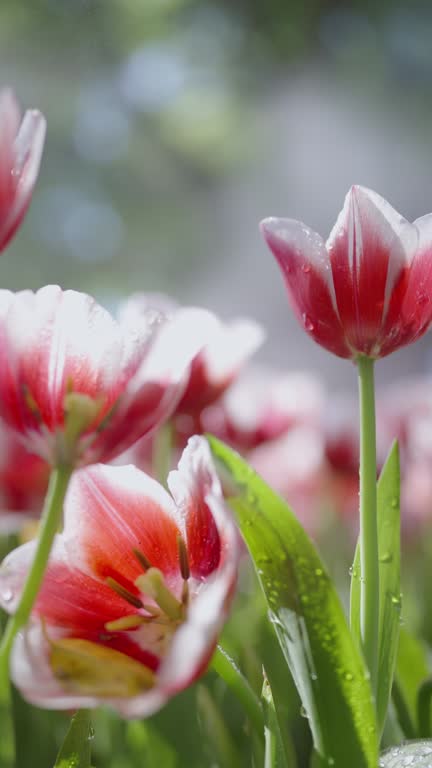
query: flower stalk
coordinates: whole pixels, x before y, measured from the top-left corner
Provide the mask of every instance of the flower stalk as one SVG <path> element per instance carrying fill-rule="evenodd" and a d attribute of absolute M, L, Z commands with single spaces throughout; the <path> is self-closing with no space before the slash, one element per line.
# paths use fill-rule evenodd
<path fill-rule="evenodd" d="M 360 355 L 357 361 L 359 376 L 360 423 L 360 564 L 360 623 L 362 643 L 366 662 L 371 676 L 372 689 L 376 694 L 378 659 L 379 615 L 379 561 L 377 521 L 376 454 L 375 396 L 374 385 L 374 360 Z"/>
<path fill-rule="evenodd" d="M 62 517 L 63 503 L 73 469 L 71 466 L 58 466 L 52 470 L 42 515 L 35 555 L 15 613 L 10 618 L 3 635 L 0 647 L 0 674 L 1 680 L 5 680 L 8 674 L 9 659 L 14 639 L 19 630 L 26 624 L 29 618 L 43 580 L 54 538 L 60 526 Z"/>

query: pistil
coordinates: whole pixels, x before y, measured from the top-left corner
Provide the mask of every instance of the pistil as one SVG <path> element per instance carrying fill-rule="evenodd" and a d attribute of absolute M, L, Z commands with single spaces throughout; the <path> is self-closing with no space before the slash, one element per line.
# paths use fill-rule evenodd
<path fill-rule="evenodd" d="M 162 572 L 159 569 L 151 567 L 147 572 L 136 579 L 135 584 L 143 594 L 145 594 L 152 598 L 166 615 L 172 620 L 177 621 L 181 619 L 183 615 L 183 605 L 173 594 L 166 585 Z"/>

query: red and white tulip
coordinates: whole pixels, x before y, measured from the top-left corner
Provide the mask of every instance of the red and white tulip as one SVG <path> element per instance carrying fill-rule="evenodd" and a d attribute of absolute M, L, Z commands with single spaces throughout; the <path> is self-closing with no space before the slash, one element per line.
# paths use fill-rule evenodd
<path fill-rule="evenodd" d="M 275 256 L 283 273 L 290 301 L 299 322 L 316 342 L 340 357 L 355 359 L 360 355 L 376 358 L 382 357 L 418 339 L 428 328 L 432 319 L 432 214 L 421 217 L 412 224 L 405 220 L 387 201 L 371 190 L 354 185 L 346 196 L 344 207 L 326 243 L 321 236 L 300 222 L 290 219 L 268 218 L 260 224 L 264 238 Z"/>
<path fill-rule="evenodd" d="M 45 118 L 38 110 L 26 110 L 22 121 L 19 107 L 12 92 L 8 88 L 0 92 L 0 252 L 5 248 L 19 226 L 29 206 L 34 185 L 37 179 L 44 143 L 46 128 Z"/>
<path fill-rule="evenodd" d="M 27 629 L 16 640 L 12 658 L 12 678 L 25 698 L 40 706 L 52 708 L 94 707 L 106 702 L 127 718 L 147 716 L 162 706 L 170 697 L 192 683 L 206 668 L 224 623 L 235 586 L 239 553 L 238 533 L 225 503 L 205 439 L 196 437 L 190 441 L 176 469 L 167 478 L 171 495 L 155 481 L 132 466 L 118 467 L 99 465 L 75 473 L 66 499 L 64 532 L 57 536 L 48 568 Z M 9 554 L 0 571 L 0 604 L 13 614 L 36 545 L 32 541 Z"/>
<path fill-rule="evenodd" d="M 26 290 L 15 294 L 6 290 L 0 290 L 0 415 L 21 437 L 27 449 L 53 464 L 64 463 L 79 465 L 111 460 L 158 426 L 170 416 L 183 392 L 187 380 L 189 364 L 214 331 L 216 319 L 205 310 L 183 309 L 170 316 L 152 313 L 137 326 L 117 322 L 88 295 L 73 291 L 63 291 L 57 286 L 46 286 L 35 293 Z"/>

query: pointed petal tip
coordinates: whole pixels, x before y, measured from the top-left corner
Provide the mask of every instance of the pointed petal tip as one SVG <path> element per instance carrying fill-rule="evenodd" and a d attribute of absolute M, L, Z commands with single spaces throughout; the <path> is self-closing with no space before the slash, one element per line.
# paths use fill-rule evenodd
<path fill-rule="evenodd" d="M 8 109 L 11 109 L 15 112 L 20 113 L 20 110 L 17 98 L 16 98 L 14 90 L 9 86 L 6 86 L 0 89 L 0 113 Z"/>

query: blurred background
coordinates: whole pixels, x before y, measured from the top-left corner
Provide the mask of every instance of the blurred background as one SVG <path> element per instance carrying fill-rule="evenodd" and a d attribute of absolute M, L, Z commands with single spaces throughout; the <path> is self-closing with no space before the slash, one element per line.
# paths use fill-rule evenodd
<path fill-rule="evenodd" d="M 258 221 L 266 215 L 283 215 L 301 219 L 326 236 L 335 221 L 347 190 L 354 181 L 376 189 L 410 220 L 432 210 L 432 98 L 432 8 L 428 2 L 352 2 L 327 0 L 28 0 L 0 0 L 0 81 L 13 85 L 23 106 L 38 106 L 48 118 L 48 137 L 39 181 L 26 222 L 0 264 L 0 285 L 15 289 L 55 282 L 90 292 L 110 308 L 131 290 L 164 291 L 185 302 L 209 306 L 226 317 L 249 314 L 262 322 L 270 335 L 261 359 L 289 368 L 308 367 L 323 371 L 329 384 L 355 384 L 352 367 L 329 356 L 307 339 L 290 314 L 280 276 L 258 233 Z M 428 370 L 432 362 L 430 334 L 420 342 L 379 365 L 381 379 L 409 370 Z"/>

